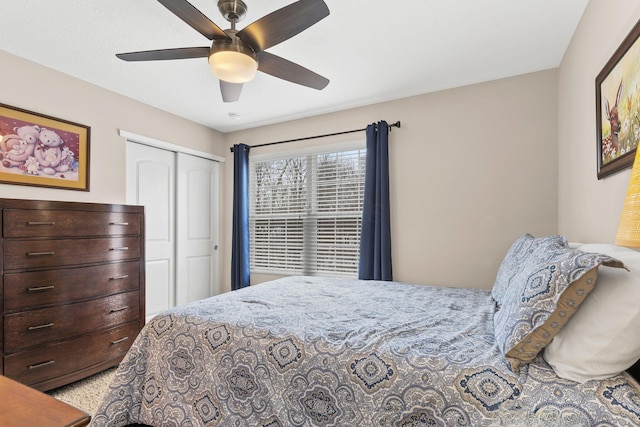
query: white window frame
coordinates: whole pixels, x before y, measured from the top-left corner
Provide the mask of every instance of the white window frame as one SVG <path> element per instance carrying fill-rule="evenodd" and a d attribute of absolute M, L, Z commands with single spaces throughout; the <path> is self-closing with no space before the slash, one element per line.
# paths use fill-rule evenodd
<path fill-rule="evenodd" d="M 324 276 L 345 277 L 357 278 L 357 265 L 355 271 L 346 272 L 342 271 L 315 271 L 271 268 L 267 267 L 255 267 L 254 262 L 255 247 L 254 230 L 255 225 L 254 218 L 255 200 L 254 193 L 256 186 L 256 178 L 253 165 L 257 163 L 274 160 L 296 157 L 302 157 L 312 155 L 320 155 L 324 153 L 332 153 L 357 150 L 364 150 L 366 147 L 366 140 L 359 140 L 342 143 L 319 146 L 313 146 L 302 149 L 281 151 L 265 154 L 249 156 L 249 176 L 250 212 L 249 216 L 250 228 L 251 274 L 265 274 L 287 276 L 305 274 L 320 274 Z M 358 212 L 359 222 L 357 227 L 359 240 L 359 232 L 361 228 L 361 220 L 362 212 Z M 319 215 L 316 211 L 311 214 L 316 217 Z M 305 220 L 305 214 L 298 218 Z M 364 197 L 364 189 L 361 196 Z M 309 250 L 313 253 L 313 247 Z M 340 217 L 339 213 L 336 217 Z"/>

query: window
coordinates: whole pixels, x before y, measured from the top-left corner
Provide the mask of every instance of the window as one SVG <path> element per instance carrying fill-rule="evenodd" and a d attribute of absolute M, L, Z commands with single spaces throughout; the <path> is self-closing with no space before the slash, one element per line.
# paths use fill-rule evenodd
<path fill-rule="evenodd" d="M 267 160 L 252 160 L 250 166 L 250 228 L 251 272 L 258 273 L 292 275 L 296 274 L 357 277 L 366 151 L 363 147 L 331 151 L 310 153 Z"/>

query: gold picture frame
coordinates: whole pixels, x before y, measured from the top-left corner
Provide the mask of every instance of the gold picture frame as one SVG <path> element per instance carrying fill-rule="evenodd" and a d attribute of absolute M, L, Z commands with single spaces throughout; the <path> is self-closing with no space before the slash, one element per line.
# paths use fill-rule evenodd
<path fill-rule="evenodd" d="M 4 104 L 0 104 L 0 183 L 27 185 L 83 191 L 89 191 L 89 173 L 90 127 L 69 121 L 41 114 Z"/>

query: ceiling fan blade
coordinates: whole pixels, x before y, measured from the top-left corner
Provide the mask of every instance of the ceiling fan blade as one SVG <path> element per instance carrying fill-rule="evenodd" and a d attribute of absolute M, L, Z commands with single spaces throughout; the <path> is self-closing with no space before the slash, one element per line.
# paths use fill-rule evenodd
<path fill-rule="evenodd" d="M 189 48 L 183 48 L 167 49 L 144 51 L 115 54 L 117 57 L 126 61 L 142 61 L 163 60 L 184 59 L 205 57 L 209 57 L 210 47 L 191 47 Z"/>
<path fill-rule="evenodd" d="M 238 101 L 242 90 L 243 84 L 241 83 L 232 83 L 220 80 L 220 88 L 222 96 L 224 102 L 233 102 Z"/>
<path fill-rule="evenodd" d="M 186 0 L 158 0 L 160 3 L 185 22 L 210 40 L 221 39 L 231 40 L 229 36 L 219 27 Z"/>
<path fill-rule="evenodd" d="M 329 80 L 322 76 L 297 64 L 275 55 L 265 52 L 261 52 L 257 54 L 258 60 L 258 70 L 273 76 L 290 82 L 320 90 L 328 86 Z"/>
<path fill-rule="evenodd" d="M 323 0 L 300 0 L 275 11 L 263 17 L 252 23 L 236 34 L 243 41 L 248 44 L 257 52 L 263 51 L 288 39 L 308 28 L 329 15 L 329 10 L 326 4 Z"/>

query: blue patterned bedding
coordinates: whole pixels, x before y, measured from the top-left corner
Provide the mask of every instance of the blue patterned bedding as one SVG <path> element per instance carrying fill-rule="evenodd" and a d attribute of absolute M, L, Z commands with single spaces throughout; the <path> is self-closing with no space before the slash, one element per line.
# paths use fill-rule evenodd
<path fill-rule="evenodd" d="M 92 421 L 92 426 L 124 426 L 132 422 L 156 426 L 348 426 L 631 426 L 640 425 L 640 394 L 625 374 L 603 381 L 592 381 L 582 384 L 559 379 L 540 356 L 514 374 L 500 354 L 492 333 L 495 305 L 489 290 L 445 288 L 397 283 L 304 277 L 290 277 L 229 293 L 173 309 L 152 319 L 145 327 L 119 367 L 99 409 Z"/>

